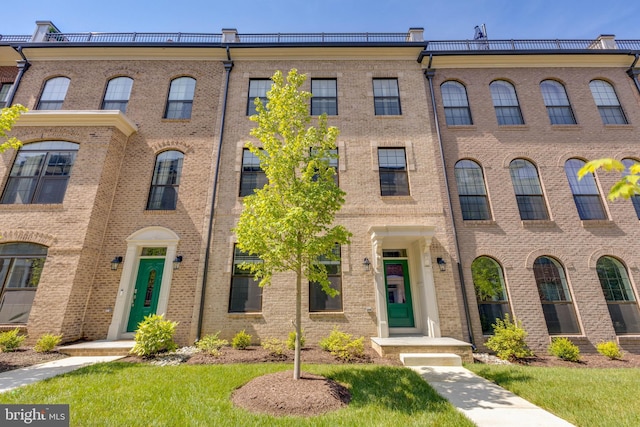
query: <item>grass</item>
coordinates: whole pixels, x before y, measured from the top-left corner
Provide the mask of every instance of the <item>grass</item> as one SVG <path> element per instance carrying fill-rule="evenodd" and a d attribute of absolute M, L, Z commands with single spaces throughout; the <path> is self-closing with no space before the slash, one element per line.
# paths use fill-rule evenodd
<path fill-rule="evenodd" d="M 477 374 L 492 381 L 531 402 L 578 426 L 584 427 L 591 426 L 605 427 L 640 426 L 640 406 L 637 401 L 640 394 L 640 369 L 589 369 L 488 365 L 464 365 Z"/>
<path fill-rule="evenodd" d="M 251 426 L 258 425 L 281 426 L 452 426 L 473 426 L 471 422 L 458 412 L 415 373 L 405 368 L 393 367 L 342 365 L 305 365 L 303 370 L 329 377 L 348 386 L 353 394 L 349 407 L 318 417 L 306 418 L 255 415 L 231 405 L 230 396 L 233 390 L 255 377 L 278 371 L 291 369 L 290 364 L 192 365 L 185 365 L 161 367 L 120 362 L 113 362 L 86 367 L 62 376 L 53 378 L 0 395 L 0 403 L 39 403 L 46 404 L 63 403 L 70 404 L 71 425 L 92 426 Z"/>

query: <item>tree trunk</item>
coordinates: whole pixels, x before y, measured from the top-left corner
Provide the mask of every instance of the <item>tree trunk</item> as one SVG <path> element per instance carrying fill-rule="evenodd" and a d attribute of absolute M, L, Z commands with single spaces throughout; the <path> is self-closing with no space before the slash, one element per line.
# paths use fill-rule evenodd
<path fill-rule="evenodd" d="M 296 287 L 296 308 L 295 331 L 296 336 L 295 339 L 295 345 L 294 368 L 293 376 L 296 380 L 300 379 L 301 351 L 301 320 L 301 279 L 302 273 L 300 265 L 297 270 Z"/>

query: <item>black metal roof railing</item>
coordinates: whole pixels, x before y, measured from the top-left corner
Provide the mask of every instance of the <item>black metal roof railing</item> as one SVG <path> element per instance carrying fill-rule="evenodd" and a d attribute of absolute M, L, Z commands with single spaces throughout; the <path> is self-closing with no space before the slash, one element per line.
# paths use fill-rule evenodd
<path fill-rule="evenodd" d="M 606 49 L 601 40 L 558 40 L 474 40 L 452 41 L 427 41 L 425 47 L 426 51 L 440 52 L 445 51 L 486 51 L 484 50 L 499 51 L 536 50 L 583 50 Z M 623 49 L 640 50 L 640 40 L 615 40 L 617 49 Z"/>
<path fill-rule="evenodd" d="M 31 36 L 19 35 L 1 35 L 0 33 L 0 41 L 3 42 L 28 42 L 31 40 Z"/>

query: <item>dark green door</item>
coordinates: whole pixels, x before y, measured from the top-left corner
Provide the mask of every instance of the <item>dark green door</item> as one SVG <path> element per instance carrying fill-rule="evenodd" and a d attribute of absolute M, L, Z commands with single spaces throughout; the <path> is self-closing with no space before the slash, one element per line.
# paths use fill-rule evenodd
<path fill-rule="evenodd" d="M 387 305 L 388 321 L 389 327 L 414 327 L 414 320 L 409 276 L 408 269 L 408 264 L 406 260 L 384 260 L 385 282 L 385 286 L 387 298 Z"/>
<path fill-rule="evenodd" d="M 165 259 L 141 259 L 137 276 L 127 330 L 130 332 L 136 330 L 139 322 L 142 321 L 145 316 L 156 313 L 157 306 L 160 290 Z"/>

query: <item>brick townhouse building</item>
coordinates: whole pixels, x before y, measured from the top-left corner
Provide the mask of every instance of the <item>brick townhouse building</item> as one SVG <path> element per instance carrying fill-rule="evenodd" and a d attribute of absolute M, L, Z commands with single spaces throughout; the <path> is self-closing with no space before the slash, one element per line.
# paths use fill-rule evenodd
<path fill-rule="evenodd" d="M 576 182 L 575 172 L 585 160 L 606 156 L 637 160 L 640 92 L 635 68 L 640 41 L 620 41 L 609 35 L 590 41 L 493 41 L 427 42 L 419 28 L 400 34 L 349 34 L 257 35 L 222 29 L 222 34 L 143 34 L 63 33 L 49 21 L 39 21 L 32 36 L 0 36 L 0 101 L 29 107 L 12 132 L 25 143 L 20 150 L 2 154 L 0 210 L 0 325 L 4 328 L 22 327 L 34 338 L 45 332 L 63 333 L 65 341 L 131 338 L 138 322 L 148 313 L 161 313 L 178 322 L 177 339 L 182 345 L 217 330 L 227 339 L 243 328 L 256 338 L 285 337 L 292 328 L 294 276 L 281 273 L 263 290 L 236 265 L 243 261 L 260 261 L 236 250 L 231 230 L 239 218 L 243 198 L 265 181 L 255 157 L 246 149 L 256 97 L 265 99 L 274 71 L 295 68 L 308 77 L 303 88 L 314 95 L 309 106 L 312 117 L 327 112 L 330 125 L 339 127 L 337 181 L 346 194 L 346 203 L 335 219 L 354 233 L 350 244 L 339 247 L 340 261 L 327 266 L 340 296 L 330 299 L 312 283 L 303 291 L 303 328 L 312 343 L 336 326 L 350 333 L 372 337 L 373 346 L 396 336 L 447 338 L 483 347 L 494 319 L 508 313 L 522 320 L 534 349 L 543 349 L 553 336 L 568 336 L 587 350 L 600 340 L 618 339 L 626 350 L 640 350 L 640 318 L 637 301 L 638 255 L 631 250 L 638 238 L 638 201 L 609 203 L 604 196 L 616 177 L 598 174 Z"/>

